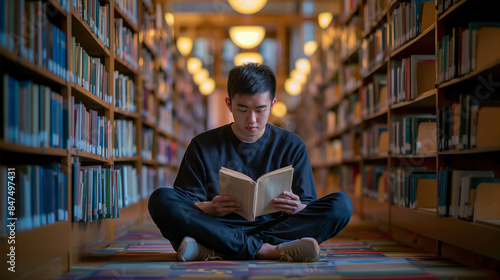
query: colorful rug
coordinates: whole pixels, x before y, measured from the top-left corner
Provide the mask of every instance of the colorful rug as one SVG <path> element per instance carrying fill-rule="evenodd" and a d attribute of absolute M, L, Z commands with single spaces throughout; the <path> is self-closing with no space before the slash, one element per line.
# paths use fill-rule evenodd
<path fill-rule="evenodd" d="M 184 279 L 188 278 L 205 279 L 354 279 L 372 279 L 500 279 L 499 275 L 491 271 L 469 268 L 454 262 L 399 243 L 390 236 L 379 231 L 374 227 L 364 223 L 355 223 L 343 230 L 339 236 L 321 244 L 321 260 L 314 263 L 292 263 L 273 261 L 230 261 L 176 262 L 175 252 L 169 242 L 163 238 L 155 226 L 148 224 L 137 227 L 119 238 L 105 249 L 94 253 L 86 262 L 72 268 L 70 272 L 60 278 L 61 280 L 76 279 L 88 280 L 131 279 L 137 280 L 144 279 Z"/>

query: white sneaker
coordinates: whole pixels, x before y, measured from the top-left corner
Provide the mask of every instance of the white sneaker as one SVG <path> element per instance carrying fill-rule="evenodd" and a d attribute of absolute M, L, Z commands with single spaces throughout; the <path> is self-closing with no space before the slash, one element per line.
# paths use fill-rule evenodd
<path fill-rule="evenodd" d="M 281 253 L 281 257 L 280 260 L 291 262 L 315 262 L 319 260 L 320 256 L 320 250 L 318 242 L 313 238 L 306 237 L 301 239 L 289 242 L 282 243 L 278 245 L 278 248 Z"/>
<path fill-rule="evenodd" d="M 186 236 L 182 241 L 178 249 L 177 254 L 177 260 L 185 262 L 190 261 L 194 261 L 217 260 L 222 260 L 221 256 L 216 256 L 214 251 L 207 248 L 200 244 L 193 238 Z"/>

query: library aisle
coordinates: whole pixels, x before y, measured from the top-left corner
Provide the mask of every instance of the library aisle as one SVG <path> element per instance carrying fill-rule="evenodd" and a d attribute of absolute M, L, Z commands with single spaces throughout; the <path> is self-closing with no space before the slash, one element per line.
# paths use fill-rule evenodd
<path fill-rule="evenodd" d="M 437 256 L 397 241 L 391 236 L 377 229 L 376 225 L 354 217 L 348 226 L 337 236 L 321 244 L 321 257 L 318 262 L 308 263 L 293 263 L 274 261 L 234 261 L 228 260 L 189 262 L 176 262 L 175 252 L 169 242 L 163 238 L 154 224 L 146 221 L 143 225 L 132 228 L 128 233 L 118 238 L 108 248 L 98 251 L 68 273 L 59 279 L 63 280 L 76 279 L 88 280 L 93 279 L 182 279 L 187 278 L 210 279 L 403 279 L 499 279 L 500 275 L 491 270 L 467 267 L 446 258 Z"/>
<path fill-rule="evenodd" d="M 256 279 L 282 278 L 385 279 L 500 279 L 500 137 L 500 23 L 497 0 L 197 0 L 0 0 L 0 222 L 0 252 L 3 256 L 0 279 L 125 279 L 198 277 Z M 268 122 L 297 134 L 306 144 L 319 198 L 339 190 L 348 194 L 354 204 L 354 218 L 348 228 L 321 246 L 321 261 L 311 264 L 246 261 L 176 263 L 171 247 L 152 225 L 146 202 L 155 188 L 172 188 L 182 158 L 193 136 L 233 121 L 225 103 L 228 73 L 234 66 L 249 62 L 265 63 L 277 74 L 276 102 Z"/>

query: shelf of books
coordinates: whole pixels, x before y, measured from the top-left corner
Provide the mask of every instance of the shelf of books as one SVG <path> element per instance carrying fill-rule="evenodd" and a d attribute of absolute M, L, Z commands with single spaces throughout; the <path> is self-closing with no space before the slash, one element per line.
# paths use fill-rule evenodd
<path fill-rule="evenodd" d="M 497 238 L 500 234 L 500 210 L 490 198 L 498 196 L 500 188 L 500 165 L 499 156 L 500 135 L 494 123 L 499 113 L 498 82 L 500 78 L 500 57 L 496 49 L 500 42 L 500 22 L 492 10 L 496 1 L 486 1 L 479 3 L 463 1 L 436 1 L 438 14 L 436 39 L 437 71 L 437 99 L 438 131 L 437 135 L 438 151 L 438 207 L 440 240 L 447 243 L 498 261 L 500 260 L 500 243 Z"/>
<path fill-rule="evenodd" d="M 1 279 L 27 279 L 46 274 L 48 279 L 54 279 L 65 273 L 89 254 L 106 246 L 133 225 L 148 217 L 147 198 L 156 187 L 172 187 L 178 161 L 184 150 L 178 143 L 179 117 L 175 113 L 177 99 L 173 91 L 174 72 L 173 65 L 174 55 L 172 27 L 167 24 L 163 16 L 164 2 L 133 0 L 100 1 L 96 0 L 71 1 L 65 0 L 31 1 L 22 0 L 18 1 L 4 0 L 0 16 L 4 20 L 0 26 L 0 81 L 2 114 L 0 118 L 0 178 L 2 178 L 0 201 L 2 221 L 10 220 L 15 226 L 1 228 L 0 233 L 0 248 L 6 252 L 11 250 L 13 235 L 16 240 L 15 252 L 16 274 L 1 271 Z M 181 138 L 183 144 L 189 142 L 190 138 Z"/>
<path fill-rule="evenodd" d="M 498 197 L 500 187 L 500 133 L 493 121 L 500 117 L 498 92 L 500 77 L 500 56 L 496 50 L 500 43 L 500 23 L 493 10 L 494 0 L 479 4 L 471 0 L 447 1 L 415 0 L 407 1 L 367 0 L 359 1 L 345 0 L 342 19 L 328 27 L 337 32 L 322 31 L 328 42 L 321 50 L 334 60 L 324 67 L 325 81 L 322 85 L 325 129 L 311 156 L 315 160 L 314 171 L 323 179 L 324 190 L 339 189 L 350 194 L 363 217 L 377 222 L 388 231 L 399 229 L 434 240 L 436 246 L 452 246 L 500 262 L 500 244 L 496 236 L 500 236 L 500 210 L 491 197 Z M 329 168 L 327 172 L 321 170 L 325 165 Z M 353 30 L 356 24 L 361 32 Z"/>

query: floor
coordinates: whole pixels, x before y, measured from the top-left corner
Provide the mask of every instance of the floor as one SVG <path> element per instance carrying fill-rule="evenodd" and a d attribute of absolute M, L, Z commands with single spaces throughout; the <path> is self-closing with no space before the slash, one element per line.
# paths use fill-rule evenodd
<path fill-rule="evenodd" d="M 466 267 L 454 262 L 402 244 L 394 240 L 392 236 L 382 233 L 372 224 L 354 219 L 338 236 L 321 244 L 321 260 L 314 263 L 290 263 L 274 261 L 232 261 L 176 262 L 175 253 L 168 241 L 162 237 L 156 227 L 149 223 L 136 227 L 116 240 L 107 248 L 92 255 L 86 262 L 72 268 L 69 273 L 60 278 L 60 280 L 77 279 L 93 280 L 102 279 L 184 279 L 188 278 L 205 279 L 346 279 L 489 279 L 500 279 L 500 274 L 490 271 Z"/>

